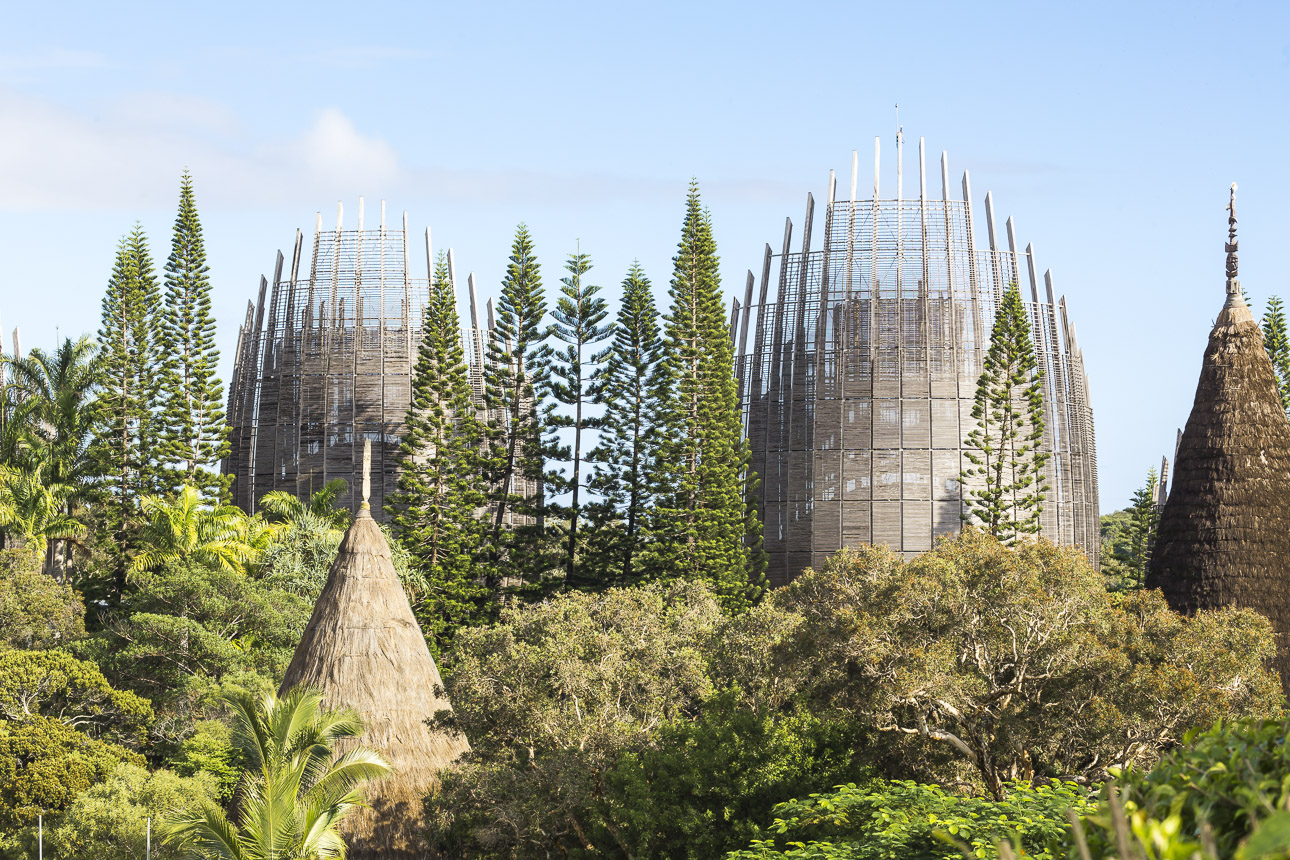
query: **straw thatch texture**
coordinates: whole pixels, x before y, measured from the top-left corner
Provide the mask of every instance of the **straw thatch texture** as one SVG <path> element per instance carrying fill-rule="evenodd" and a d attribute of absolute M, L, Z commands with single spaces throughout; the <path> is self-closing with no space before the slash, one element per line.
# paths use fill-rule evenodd
<path fill-rule="evenodd" d="M 1192 410 L 1177 451 L 1173 487 L 1163 510 L 1146 586 L 1160 588 L 1173 609 L 1184 612 L 1227 606 L 1254 608 L 1270 619 L 1277 637 L 1276 667 L 1286 688 L 1290 690 L 1290 424 L 1282 407 L 1271 361 L 1265 351 L 1261 331 L 1236 287 L 1232 289 L 1211 333 Z"/>
<path fill-rule="evenodd" d="M 469 748 L 464 738 L 430 730 L 423 722 L 437 711 L 449 709 L 449 701 L 438 692 L 442 680 L 395 572 L 388 543 L 367 510 L 362 510 L 345 536 L 308 625 L 284 678 L 282 691 L 303 684 L 322 690 L 330 707 L 347 706 L 359 711 L 368 726 L 358 742 L 379 751 L 395 769 L 392 776 L 368 785 L 365 792 L 370 808 L 356 811 L 343 827 L 352 860 L 399 860 L 421 856 L 417 844 L 423 798 L 435 785 L 435 773 Z"/>

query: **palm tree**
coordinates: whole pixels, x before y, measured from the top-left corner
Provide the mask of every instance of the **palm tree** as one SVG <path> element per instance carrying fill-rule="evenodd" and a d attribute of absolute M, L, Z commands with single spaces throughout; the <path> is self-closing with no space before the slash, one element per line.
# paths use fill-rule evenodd
<path fill-rule="evenodd" d="M 141 549 L 130 564 L 131 572 L 149 571 L 182 558 L 189 558 L 204 564 L 241 572 L 259 555 L 267 541 L 263 527 L 252 527 L 247 516 L 235 506 L 225 505 L 211 507 L 206 505 L 195 487 L 186 484 L 174 501 L 155 496 L 145 496 L 140 503 L 147 520 L 140 534 Z"/>
<path fill-rule="evenodd" d="M 10 432 L 5 442 L 8 457 L 18 456 L 17 448 L 24 444 L 42 447 L 49 451 L 52 479 L 61 483 L 78 483 L 88 477 L 87 449 L 91 438 L 96 415 L 95 398 L 98 376 L 95 358 L 97 347 L 86 335 L 74 341 L 67 337 L 52 355 L 37 347 L 21 360 L 7 359 L 8 386 L 16 401 L 7 428 Z"/>
<path fill-rule="evenodd" d="M 33 480 L 45 485 L 57 499 L 62 517 L 72 521 L 90 489 L 91 467 L 87 454 L 97 416 L 95 393 L 97 382 L 96 346 L 87 336 L 74 340 L 67 338 L 52 355 L 36 347 L 24 359 L 0 358 L 4 365 L 0 374 L 5 378 L 0 426 L 0 462 L 26 475 L 28 498 L 35 501 Z M 56 546 L 51 546 L 48 557 L 67 557 L 66 538 L 54 538 Z"/>
<path fill-rule="evenodd" d="M 250 761 L 237 798 L 237 823 L 228 821 L 218 808 L 210 807 L 197 816 L 173 819 L 162 826 L 165 840 L 193 847 L 202 856 L 241 860 L 316 860 L 345 857 L 346 845 L 338 829 L 346 816 L 363 802 L 358 789 L 365 781 L 387 775 L 392 770 L 376 751 L 356 746 L 337 757 L 336 742 L 360 736 L 364 728 L 361 718 L 351 710 L 325 710 L 320 692 L 307 687 L 295 687 L 280 698 L 270 693 L 258 701 L 247 693 L 229 699 L 241 744 Z"/>
<path fill-rule="evenodd" d="M 266 493 L 260 500 L 259 505 L 270 521 L 291 524 L 307 513 L 326 520 L 333 528 L 345 530 L 353 519 L 350 512 L 336 507 L 336 501 L 349 487 L 344 479 L 337 478 L 330 481 L 321 489 L 313 493 L 309 498 L 307 503 L 294 495 L 280 490 Z"/>
<path fill-rule="evenodd" d="M 29 469 L 0 466 L 0 529 L 10 538 L 16 537 L 24 543 L 44 545 L 43 573 L 63 582 L 66 570 L 69 543 L 78 544 L 85 533 L 85 526 L 71 514 L 71 500 L 77 490 L 73 485 L 48 479 L 48 462 L 40 460 L 28 460 Z"/>

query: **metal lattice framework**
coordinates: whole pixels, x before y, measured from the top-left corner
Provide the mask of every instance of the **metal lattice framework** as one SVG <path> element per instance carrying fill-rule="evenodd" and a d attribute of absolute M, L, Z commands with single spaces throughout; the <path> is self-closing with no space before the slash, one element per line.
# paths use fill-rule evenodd
<path fill-rule="evenodd" d="M 1024 293 L 1043 381 L 1047 494 L 1041 522 L 1043 537 L 1082 548 L 1096 565 L 1099 541 L 1096 451 L 1087 377 L 1064 297 L 1055 300 L 1051 270 L 1045 273 L 1041 298 L 1032 246 L 1018 250 L 1012 218 L 1006 222 L 1006 250 L 997 241 L 991 194 L 984 197 L 988 248 L 976 247 L 969 177 L 963 173 L 961 200 L 951 200 L 947 156 L 941 156 L 942 199 L 928 197 L 923 142 L 919 141 L 919 193 L 905 200 L 902 184 L 902 135 L 897 136 L 897 194 L 884 200 L 879 193 L 879 148 L 876 140 L 873 197 L 857 199 L 858 158 L 853 154 L 850 198 L 839 201 L 831 172 L 822 232 L 815 229 L 814 197 L 808 195 L 800 249 L 793 250 L 793 223 L 787 219 L 780 254 L 766 246 L 757 301 L 752 301 L 756 278 L 750 270 L 743 304 L 735 299 L 731 326 L 753 467 L 758 477 L 770 582 L 781 585 L 845 546 L 878 543 L 910 555 L 929 550 L 937 537 L 960 529 L 965 505 L 959 479 L 967 464 L 963 441 L 973 427 L 972 404 L 996 308 L 1007 285 L 1016 282 Z M 773 271 L 777 274 L 775 300 L 767 299 Z"/>
<path fill-rule="evenodd" d="M 383 202 L 379 229 L 364 229 L 361 197 L 356 230 L 343 230 L 343 210 L 339 205 L 336 230 L 323 231 L 321 213 L 317 217 L 309 276 L 300 275 L 303 238 L 298 230 L 290 267 L 284 278 L 284 256 L 278 252 L 272 284 L 262 277 L 257 302 L 249 307 L 240 332 L 228 406 L 232 449 L 222 468 L 234 476 L 234 502 L 252 513 L 265 493 L 280 489 L 304 498 L 336 477 L 346 480 L 350 490 L 339 502 L 356 509 L 364 439 L 372 440 L 372 511 L 382 519 L 386 497 L 395 491 L 397 454 L 411 397 L 411 376 L 420 344 L 429 280 L 411 278 L 407 213 L 400 229 L 387 228 Z M 426 230 L 426 253 L 429 266 L 430 233 Z"/>

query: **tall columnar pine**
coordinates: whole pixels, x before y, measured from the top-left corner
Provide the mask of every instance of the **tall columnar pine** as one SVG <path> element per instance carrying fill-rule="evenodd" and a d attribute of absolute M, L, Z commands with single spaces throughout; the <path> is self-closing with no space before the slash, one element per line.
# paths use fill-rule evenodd
<path fill-rule="evenodd" d="M 599 441 L 589 457 L 597 466 L 587 486 L 602 499 L 589 513 L 591 522 L 589 538 L 588 565 L 595 565 L 586 578 L 599 587 L 631 584 L 638 578 L 639 560 L 644 544 L 646 514 L 653 499 L 648 478 L 655 463 L 654 452 L 657 441 L 653 428 L 659 402 L 655 375 L 661 347 L 658 319 L 650 282 L 638 264 L 634 262 L 623 282 L 620 309 L 612 329 L 613 340 L 599 358 L 603 363 L 596 387 L 596 401 L 604 406 Z"/>
<path fill-rule="evenodd" d="M 1008 545 L 1022 536 L 1039 534 L 1042 508 L 1047 487 L 1041 471 L 1049 455 L 1041 449 L 1044 429 L 1042 383 L 1042 370 L 1038 367 L 1031 337 L 1031 325 L 1016 283 L 1008 285 L 995 318 L 990 342 L 976 390 L 972 415 L 976 425 L 965 440 L 966 456 L 972 465 L 960 477 L 966 493 L 964 520 L 975 520 L 983 529 Z"/>
<path fill-rule="evenodd" d="M 727 608 L 740 609 L 756 600 L 764 587 L 760 556 L 748 539 L 756 530 L 757 511 L 745 502 L 750 456 L 743 434 L 731 341 L 723 309 L 716 249 L 709 214 L 702 208 L 697 182 L 691 182 L 670 291 L 671 307 L 665 319 L 665 346 L 659 373 L 658 453 L 654 465 L 655 505 L 651 522 L 652 537 L 648 563 L 650 575 L 657 578 L 687 578 L 709 580 Z"/>
<path fill-rule="evenodd" d="M 490 490 L 487 556 L 492 566 L 486 581 L 494 589 L 546 585 L 558 562 L 549 544 L 545 519 L 546 501 L 543 446 L 543 402 L 549 385 L 552 349 L 546 344 L 547 332 L 543 325 L 546 307 L 539 266 L 529 231 L 522 223 L 517 229 L 497 308 L 496 323 L 489 342 L 485 373 L 485 400 L 490 416 L 488 437 Z"/>
<path fill-rule="evenodd" d="M 109 543 L 117 597 L 124 588 L 130 553 L 135 546 L 136 518 L 142 496 L 158 492 L 161 484 L 153 458 L 156 451 L 156 424 L 153 408 L 158 393 L 156 373 L 159 353 L 155 313 L 160 303 L 160 291 L 143 228 L 138 225 L 121 241 L 102 306 L 102 318 L 98 338 L 102 390 L 98 401 L 102 427 L 92 452 L 97 474 L 101 475 L 105 502 L 100 506 L 113 539 Z"/>
<path fill-rule="evenodd" d="M 211 308 L 211 285 L 191 176 L 185 171 L 181 180 L 178 214 L 174 226 L 171 251 L 165 269 L 165 292 L 158 333 L 161 361 L 159 378 L 161 403 L 157 457 L 167 471 L 172 491 L 186 484 L 198 487 L 210 500 L 226 493 L 231 477 L 219 475 L 218 463 L 228 452 L 228 434 L 223 405 L 223 385 L 217 374 L 219 352 L 215 345 L 216 327 Z"/>
<path fill-rule="evenodd" d="M 400 451 L 399 493 L 393 497 L 390 508 L 399 539 L 429 583 L 426 599 L 418 606 L 418 614 L 435 652 L 440 653 L 460 626 L 483 621 L 489 607 L 488 592 L 478 582 L 480 552 L 487 523 L 475 515 L 487 502 L 486 483 L 481 473 L 483 429 L 473 397 L 461 337 L 455 292 L 445 254 L 439 253 L 424 316 L 423 335 L 414 372 L 411 406 L 407 416 L 407 429 Z"/>
<path fill-rule="evenodd" d="M 1280 298 L 1274 295 L 1268 299 L 1267 307 L 1261 321 L 1265 347 L 1272 362 L 1283 405 L 1290 416 L 1290 339 L 1285 312 Z"/>
<path fill-rule="evenodd" d="M 583 444 L 584 430 L 598 428 L 601 423 L 599 417 L 589 414 L 592 398 L 592 382 L 603 356 L 593 349 L 609 335 L 610 327 L 603 323 L 608 313 L 605 299 L 598 297 L 601 287 L 584 283 L 583 278 L 591 267 L 590 256 L 579 252 L 570 256 L 566 264 L 568 275 L 561 279 L 562 286 L 552 315 L 555 321 L 550 331 L 565 347 L 554 354 L 550 389 L 555 404 L 564 407 L 563 411 L 550 411 L 547 427 L 571 431 L 571 444 L 559 447 L 557 455 L 572 465 L 566 480 L 570 502 L 568 510 L 563 563 L 567 586 L 578 587 L 590 584 L 579 569 L 579 522 L 587 496 L 582 492 L 585 482 L 583 462 L 587 459 Z"/>
<path fill-rule="evenodd" d="M 1148 473 L 1145 485 L 1135 492 L 1129 509 L 1130 517 L 1128 532 L 1130 539 L 1131 557 L 1129 567 L 1134 580 L 1133 585 L 1139 588 L 1143 586 L 1151 551 L 1153 547 L 1159 518 L 1158 479 L 1156 471 L 1153 467 Z"/>

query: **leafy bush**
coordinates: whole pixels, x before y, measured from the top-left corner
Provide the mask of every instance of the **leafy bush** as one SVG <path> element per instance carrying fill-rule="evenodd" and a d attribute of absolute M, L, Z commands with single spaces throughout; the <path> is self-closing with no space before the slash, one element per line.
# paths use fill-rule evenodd
<path fill-rule="evenodd" d="M 144 856 L 148 829 L 148 818 L 152 819 L 151 857 L 161 860 L 180 860 L 190 855 L 175 847 L 163 845 L 159 835 L 162 818 L 177 811 L 190 812 L 213 803 L 217 790 L 215 779 L 204 774 L 186 779 L 166 770 L 147 771 L 137 765 L 121 764 L 103 781 L 80 794 L 58 819 L 56 825 L 45 837 L 45 856 L 57 860 L 75 860 L 92 857 L 96 860 L 133 860 Z"/>
<path fill-rule="evenodd" d="M 57 651 L 0 651 L 0 719 L 22 722 L 37 716 L 50 717 L 95 736 L 134 746 L 142 742 L 153 717 L 152 707 L 148 701 L 131 692 L 113 689 L 96 665 Z"/>
<path fill-rule="evenodd" d="M 65 645 L 83 636 L 85 608 L 81 598 L 70 585 L 63 584 L 40 572 L 39 564 L 23 550 L 0 550 L 0 648 L 43 649 Z"/>
<path fill-rule="evenodd" d="M 1168 754 L 1151 771 L 1126 770 L 1120 782 L 1128 828 L 1139 844 L 1152 846 L 1158 857 L 1234 857 L 1240 860 L 1280 860 L 1290 854 L 1290 717 L 1273 720 L 1247 720 L 1218 724 L 1207 730 L 1190 734 L 1182 746 Z M 1109 788 L 1096 809 L 1084 816 L 1084 831 L 1094 856 L 1114 856 L 1116 841 Z"/>
<path fill-rule="evenodd" d="M 300 596 L 233 571 L 209 567 L 195 562 L 181 562 L 149 572 L 131 574 L 129 590 L 120 613 L 108 622 L 100 634 L 77 651 L 101 664 L 106 675 L 118 685 L 136 690 L 161 706 L 180 705 L 190 697 L 190 688 L 249 671 L 270 678 L 281 678 L 310 614 L 311 604 Z"/>
<path fill-rule="evenodd" d="M 225 723 L 215 720 L 201 720 L 194 725 L 192 734 L 182 740 L 178 752 L 168 762 L 179 776 L 190 777 L 205 775 L 214 781 L 219 801 L 226 802 L 231 799 L 241 777 L 242 756 L 239 749 L 234 745 L 232 731 Z"/>
<path fill-rule="evenodd" d="M 1039 540 L 1012 550 L 971 528 L 911 561 L 878 546 L 840 553 L 820 572 L 809 572 L 770 598 L 778 606 L 803 618 L 784 647 L 781 675 L 797 674 L 805 692 L 823 707 L 845 710 L 902 743 L 909 761 L 923 748 L 937 746 L 957 757 L 960 766 L 931 771 L 926 781 L 953 782 L 970 767 L 984 789 L 999 801 L 1006 780 L 1063 777 L 1100 780 L 1111 766 L 1148 765 L 1192 728 L 1226 718 L 1277 713 L 1281 699 L 1279 680 L 1263 663 L 1275 650 L 1269 622 L 1251 610 L 1202 611 L 1189 618 L 1172 612 L 1157 591 L 1109 595 L 1081 552 Z"/>
<path fill-rule="evenodd" d="M 779 713 L 761 713 L 738 702 L 735 694 L 729 690 L 702 700 L 697 718 L 668 721 L 648 745 L 623 755 L 607 775 L 606 796 L 614 825 L 634 856 L 703 859 L 717 857 L 761 834 L 769 812 L 779 800 L 868 775 L 869 732 L 851 720 L 823 719 L 799 708 Z"/>
<path fill-rule="evenodd" d="M 65 808 L 82 792 L 105 779 L 120 763 L 145 764 L 142 757 L 119 746 L 94 739 L 67 726 L 58 720 L 35 716 L 23 722 L 0 722 L 0 833 L 8 833 L 35 822 L 39 813 L 55 813 Z"/>
<path fill-rule="evenodd" d="M 1065 856 L 1064 845 L 1067 829 L 1067 809 L 1082 811 L 1092 808 L 1084 788 L 1055 780 L 1048 784 L 1009 783 L 1004 801 L 953 795 L 936 786 L 907 781 L 877 782 L 866 786 L 844 785 L 827 794 L 812 794 L 808 799 L 789 801 L 774 808 L 775 821 L 769 828 L 774 838 L 753 841 L 750 848 L 726 854 L 728 860 L 768 860 L 773 857 L 805 860 L 958 860 L 963 857 L 998 858 L 997 844 L 1008 841 L 1034 860 L 1053 860 Z"/>

